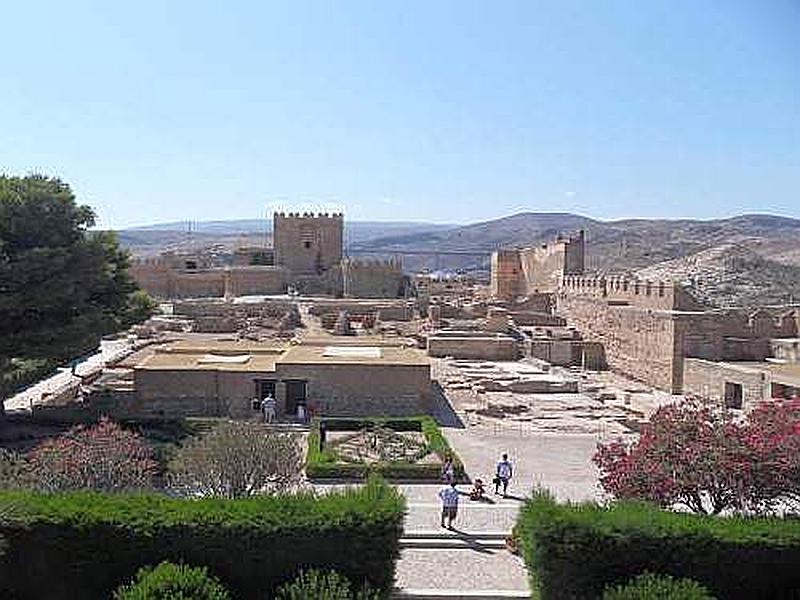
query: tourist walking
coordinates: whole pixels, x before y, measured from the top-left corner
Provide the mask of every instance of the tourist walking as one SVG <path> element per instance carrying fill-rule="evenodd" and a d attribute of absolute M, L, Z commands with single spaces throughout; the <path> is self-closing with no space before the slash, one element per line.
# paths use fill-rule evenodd
<path fill-rule="evenodd" d="M 508 454 L 503 454 L 501 459 L 497 464 L 495 477 L 493 481 L 495 488 L 495 494 L 499 494 L 499 489 L 502 484 L 503 496 L 506 496 L 509 482 L 513 474 L 512 464 L 508 459 Z"/>
<path fill-rule="evenodd" d="M 451 456 L 447 456 L 444 461 L 442 465 L 441 472 L 441 477 L 443 482 L 447 484 L 453 483 L 455 480 L 455 472 L 454 467 L 453 460 Z"/>
<path fill-rule="evenodd" d="M 271 394 L 267 394 L 267 396 L 262 400 L 261 405 L 261 409 L 263 413 L 264 422 L 270 424 L 275 420 L 276 412 L 276 402 Z"/>
<path fill-rule="evenodd" d="M 456 519 L 458 507 L 459 493 L 456 487 L 456 483 L 453 482 L 441 489 L 438 495 L 442 502 L 441 526 L 444 528 L 453 529 L 453 523 Z"/>

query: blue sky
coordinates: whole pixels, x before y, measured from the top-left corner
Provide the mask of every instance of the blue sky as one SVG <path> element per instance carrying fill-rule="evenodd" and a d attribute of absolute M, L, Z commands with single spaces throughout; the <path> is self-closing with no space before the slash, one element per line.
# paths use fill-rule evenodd
<path fill-rule="evenodd" d="M 465 222 L 488 219 L 522 211 L 572 211 L 596 217 L 716 217 L 748 212 L 768 212 L 800 217 L 800 2 L 793 0 L 630 0 L 527 2 L 235 2 L 31 0 L 3 3 L 0 54 L 0 170 L 10 173 L 45 172 L 70 181 L 82 201 L 95 207 L 105 227 L 175 220 L 257 218 L 272 209 L 343 209 L 351 219 Z"/>

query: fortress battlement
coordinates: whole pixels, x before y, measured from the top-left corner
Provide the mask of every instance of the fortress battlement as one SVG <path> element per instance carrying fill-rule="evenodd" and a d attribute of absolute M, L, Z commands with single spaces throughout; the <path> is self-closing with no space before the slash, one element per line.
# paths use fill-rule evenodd
<path fill-rule="evenodd" d="M 272 217 L 276 220 L 281 219 L 285 220 L 292 219 L 328 219 L 334 221 L 342 221 L 344 217 L 342 213 L 335 213 L 321 212 L 317 213 L 311 212 L 291 212 L 287 213 L 283 212 L 275 212 Z"/>
<path fill-rule="evenodd" d="M 343 265 L 348 269 L 395 269 L 399 270 L 402 269 L 402 261 L 398 258 L 393 257 L 388 259 L 354 258 L 348 258 L 343 261 Z"/>
<path fill-rule="evenodd" d="M 662 310 L 702 310 L 707 308 L 692 295 L 685 286 L 671 280 L 642 280 L 635 277 L 598 275 L 594 276 L 566 275 L 562 278 L 561 293 L 572 296 L 589 296 L 605 300 L 610 304 L 639 306 L 638 307 Z"/>

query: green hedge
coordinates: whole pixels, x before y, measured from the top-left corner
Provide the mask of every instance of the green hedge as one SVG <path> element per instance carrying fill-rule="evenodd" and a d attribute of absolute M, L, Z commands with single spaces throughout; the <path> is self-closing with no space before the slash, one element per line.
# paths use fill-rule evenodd
<path fill-rule="evenodd" d="M 439 481 L 441 477 L 441 465 L 437 463 L 388 462 L 371 464 L 337 461 L 335 455 L 320 447 L 320 418 L 312 419 L 306 462 L 306 475 L 313 480 L 336 479 L 363 480 L 373 473 L 390 480 L 407 480 Z M 324 419 L 327 431 L 357 431 L 363 428 L 373 426 L 382 426 L 398 431 L 421 431 L 430 451 L 442 459 L 448 455 L 452 457 L 457 480 L 465 478 L 464 467 L 458 456 L 451 448 L 432 416 L 425 416 L 403 418 L 335 419 Z"/>
<path fill-rule="evenodd" d="M 545 599 L 599 598 L 606 586 L 624 583 L 646 571 L 699 581 L 719 598 L 789 598 L 800 589 L 800 520 L 771 518 L 714 517 L 664 511 L 649 505 L 633 503 L 615 503 L 606 508 L 590 503 L 578 505 L 558 504 L 547 493 L 537 493 L 522 508 L 515 530 L 529 570 L 534 597 Z"/>
<path fill-rule="evenodd" d="M 303 568 L 333 569 L 355 582 L 367 580 L 375 589 L 388 590 L 392 585 L 405 507 L 403 497 L 387 484 L 374 480 L 361 488 L 316 497 L 309 494 L 228 500 L 216 499 L 180 500 L 157 495 L 108 495 L 89 493 L 41 495 L 22 492 L 0 493 L 0 514 L 4 505 L 13 504 L 19 509 L 0 525 L 0 532 L 9 544 L 0 565 L 0 597 L 19 599 L 107 599 L 121 582 L 130 581 L 140 567 L 165 561 L 204 566 L 239 598 L 264 598 Z"/>

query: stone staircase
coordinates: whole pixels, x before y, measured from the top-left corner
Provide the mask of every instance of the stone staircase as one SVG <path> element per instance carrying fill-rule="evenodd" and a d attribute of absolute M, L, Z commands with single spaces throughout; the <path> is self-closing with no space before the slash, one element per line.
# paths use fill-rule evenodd
<path fill-rule="evenodd" d="M 525 569 L 521 559 L 508 551 L 505 542 L 508 531 L 456 531 L 439 529 L 435 530 L 408 530 L 400 540 L 401 554 L 397 567 L 397 586 L 391 598 L 402 599 L 430 599 L 461 598 L 477 600 L 530 598 Z"/>
<path fill-rule="evenodd" d="M 501 550 L 506 548 L 505 540 L 508 535 L 508 532 L 467 532 L 442 529 L 426 531 L 408 531 L 400 540 L 400 549 L 431 549 L 454 550 L 473 550 L 490 549 Z"/>

